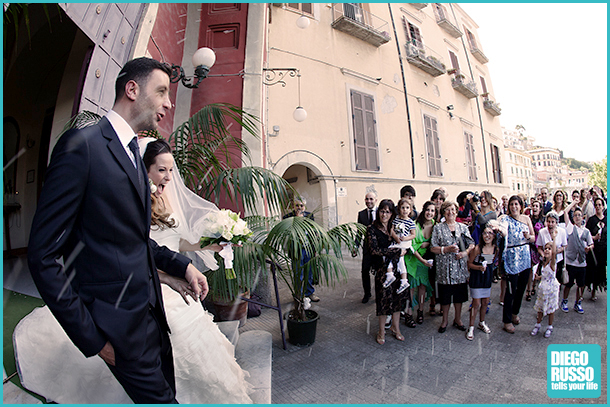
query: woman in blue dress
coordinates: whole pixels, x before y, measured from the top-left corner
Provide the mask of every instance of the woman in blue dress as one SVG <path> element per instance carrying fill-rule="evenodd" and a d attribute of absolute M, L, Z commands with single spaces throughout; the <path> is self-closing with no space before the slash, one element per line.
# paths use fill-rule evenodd
<path fill-rule="evenodd" d="M 515 332 L 515 326 L 521 322 L 518 316 L 531 271 L 531 258 L 529 244 L 535 242 L 535 233 L 530 218 L 523 214 L 523 201 L 519 196 L 513 195 L 508 202 L 509 215 L 501 216 L 500 223 L 506 231 L 505 246 L 502 257 L 507 281 L 506 291 L 504 297 L 503 316 L 504 330 L 511 334 Z"/>

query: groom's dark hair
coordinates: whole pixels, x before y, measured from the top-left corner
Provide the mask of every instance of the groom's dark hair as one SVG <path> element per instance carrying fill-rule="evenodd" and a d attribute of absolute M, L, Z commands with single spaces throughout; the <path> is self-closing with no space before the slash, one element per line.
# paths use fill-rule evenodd
<path fill-rule="evenodd" d="M 171 77 L 171 69 L 168 64 L 160 62 L 154 59 L 145 57 L 141 57 L 129 61 L 125 64 L 117 77 L 115 84 L 115 104 L 124 94 L 125 90 L 125 86 L 130 80 L 134 80 L 141 87 L 145 86 L 150 75 L 157 68 Z"/>

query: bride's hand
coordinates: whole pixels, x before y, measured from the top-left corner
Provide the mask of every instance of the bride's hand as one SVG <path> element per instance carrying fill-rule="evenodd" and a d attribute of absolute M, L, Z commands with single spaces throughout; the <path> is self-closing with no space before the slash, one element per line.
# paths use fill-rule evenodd
<path fill-rule="evenodd" d="M 158 271 L 160 282 L 167 285 L 175 291 L 179 293 L 184 300 L 187 305 L 190 305 L 187 295 L 192 297 L 196 302 L 197 297 L 188 282 L 184 279 L 183 279 L 169 275 L 161 271 Z"/>
<path fill-rule="evenodd" d="M 186 269 L 185 278 L 190 284 L 190 288 L 194 293 L 196 297 L 193 298 L 198 298 L 202 300 L 207 296 L 209 289 L 206 277 L 195 267 L 190 263 Z"/>
<path fill-rule="evenodd" d="M 217 253 L 221 251 L 223 247 L 219 244 L 211 244 L 209 245 L 204 247 L 200 250 L 207 250 L 217 252 Z"/>

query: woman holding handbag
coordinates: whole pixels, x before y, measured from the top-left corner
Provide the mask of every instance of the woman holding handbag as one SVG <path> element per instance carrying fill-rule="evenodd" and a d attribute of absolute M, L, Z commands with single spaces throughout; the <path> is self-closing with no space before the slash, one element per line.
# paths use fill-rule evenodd
<path fill-rule="evenodd" d="M 456 221 L 458 210 L 457 203 L 450 201 L 445 201 L 441 207 L 441 212 L 446 220 L 436 225 L 433 230 L 431 240 L 431 252 L 435 254 L 436 274 L 436 280 L 438 284 L 438 294 L 443 313 L 441 325 L 438 329 L 439 333 L 445 333 L 448 323 L 448 313 L 452 302 L 455 312 L 453 326 L 462 331 L 467 331 L 461 320 L 462 303 L 468 300 L 468 291 L 467 282 L 469 275 L 467 265 L 468 255 L 474 247 L 474 242 L 466 225 Z"/>

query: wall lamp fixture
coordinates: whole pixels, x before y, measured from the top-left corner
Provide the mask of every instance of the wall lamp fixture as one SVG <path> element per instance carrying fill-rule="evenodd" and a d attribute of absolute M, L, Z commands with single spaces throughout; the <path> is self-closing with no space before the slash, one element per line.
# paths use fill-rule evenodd
<path fill-rule="evenodd" d="M 171 84 L 181 81 L 184 86 L 191 89 L 197 88 L 203 79 L 207 77 L 210 70 L 214 64 L 216 59 L 216 55 L 212 49 L 205 47 L 201 47 L 193 54 L 192 63 L 195 68 L 194 77 L 187 77 L 182 67 L 178 65 L 172 64 L 171 68 L 172 72 L 170 79 Z M 196 78 L 196 82 L 192 83 L 191 82 Z"/>
<path fill-rule="evenodd" d="M 301 106 L 300 93 L 300 79 L 301 75 L 299 70 L 295 68 L 263 68 L 264 73 L 263 80 L 263 85 L 271 86 L 279 83 L 284 87 L 286 86 L 285 77 L 296 77 L 298 82 L 298 105 L 293 113 L 293 117 L 296 121 L 301 122 L 307 118 L 307 111 Z"/>

